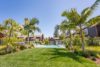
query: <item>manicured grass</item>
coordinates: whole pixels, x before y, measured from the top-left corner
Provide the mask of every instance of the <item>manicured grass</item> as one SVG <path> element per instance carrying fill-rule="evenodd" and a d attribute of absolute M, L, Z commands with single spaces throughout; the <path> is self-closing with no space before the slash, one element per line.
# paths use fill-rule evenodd
<path fill-rule="evenodd" d="M 48 49 L 44 48 L 46 49 L 40 48 L 32 48 L 34 49 L 29 49 L 19 52 L 6 55 L 2 56 L 0 56 L 0 67 L 97 67 L 95 63 L 89 60 L 84 58 L 84 57 L 79 56 L 69 52 L 67 50 L 63 49 Z"/>

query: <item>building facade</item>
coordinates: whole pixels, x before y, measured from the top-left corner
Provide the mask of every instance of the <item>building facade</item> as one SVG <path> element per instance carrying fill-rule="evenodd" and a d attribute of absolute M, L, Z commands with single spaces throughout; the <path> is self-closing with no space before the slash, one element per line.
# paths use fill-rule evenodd
<path fill-rule="evenodd" d="M 88 36 L 93 37 L 100 37 L 100 24 L 95 24 L 97 25 L 92 26 L 89 28 L 88 29 Z"/>

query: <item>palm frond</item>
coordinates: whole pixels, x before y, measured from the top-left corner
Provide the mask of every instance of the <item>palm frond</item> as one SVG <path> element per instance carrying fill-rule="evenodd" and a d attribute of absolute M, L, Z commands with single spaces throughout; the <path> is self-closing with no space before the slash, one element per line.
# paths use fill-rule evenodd
<path fill-rule="evenodd" d="M 92 9 L 90 10 L 95 10 L 95 8 L 99 5 L 100 1 L 100 0 L 96 0 L 94 4 L 90 7 Z"/>
<path fill-rule="evenodd" d="M 72 22 L 76 24 L 77 24 L 80 19 L 80 16 L 76 10 L 77 9 L 72 9 L 69 11 L 64 11 L 62 14 L 62 16 L 66 17 L 68 21 Z"/>
<path fill-rule="evenodd" d="M 67 21 L 65 20 L 59 25 L 59 29 L 62 31 L 64 31 L 68 29 L 68 26 L 64 24 L 67 24 Z"/>
<path fill-rule="evenodd" d="M 87 21 L 87 19 L 93 12 L 97 6 L 99 4 L 100 0 L 96 0 L 94 4 L 90 7 L 85 8 L 82 12 L 81 15 L 82 16 L 80 20 L 80 23 L 83 23 Z"/>
<path fill-rule="evenodd" d="M 30 21 L 30 25 L 32 25 L 39 24 L 39 20 L 36 18 L 32 18 Z"/>
<path fill-rule="evenodd" d="M 61 12 L 63 13 L 60 15 L 65 17 L 67 13 L 67 11 L 63 11 L 65 12 Z"/>
<path fill-rule="evenodd" d="M 34 27 L 34 30 L 40 32 L 41 32 L 40 28 L 38 27 Z"/>
<path fill-rule="evenodd" d="M 60 28 L 62 30 L 66 29 L 64 30 L 66 30 L 75 28 L 75 24 L 73 23 L 68 22 L 68 21 L 65 20 L 61 23 Z"/>
<path fill-rule="evenodd" d="M 95 17 L 94 17 L 87 21 L 86 24 L 88 26 L 89 26 L 100 23 L 100 15 Z"/>
<path fill-rule="evenodd" d="M 70 19 L 73 24 L 78 24 L 79 19 L 80 21 L 80 16 L 78 12 L 77 13 L 76 9 L 71 9 L 71 12 L 69 14 L 71 15 L 69 21 Z"/>
<path fill-rule="evenodd" d="M 88 6 L 88 8 L 86 8 L 82 11 L 81 16 L 80 23 L 84 23 L 91 14 L 91 10 Z"/>
<path fill-rule="evenodd" d="M 25 30 L 29 30 L 30 28 L 30 26 L 29 25 L 25 25 L 24 28 Z"/>

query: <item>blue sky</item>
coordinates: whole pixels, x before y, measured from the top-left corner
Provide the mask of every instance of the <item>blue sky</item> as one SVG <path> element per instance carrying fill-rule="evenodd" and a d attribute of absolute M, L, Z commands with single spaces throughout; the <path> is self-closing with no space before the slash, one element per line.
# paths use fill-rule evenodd
<path fill-rule="evenodd" d="M 95 1 L 96 0 L 0 0 L 0 23 L 4 21 L 4 20 L 8 18 L 12 18 L 16 20 L 18 23 L 23 24 L 24 24 L 24 18 L 28 17 L 28 18 L 32 19 L 30 18 L 34 17 L 38 18 L 40 22 L 39 27 L 41 28 L 42 34 L 43 32 L 45 36 L 53 36 L 54 28 L 55 25 L 60 23 L 60 22 L 65 18 L 61 17 L 61 13 L 65 10 L 70 10 L 71 8 L 75 8 L 77 9 L 79 13 L 85 8 L 92 5 Z M 95 16 L 100 15 L 100 4 L 99 6 L 93 14 L 92 16 Z"/>

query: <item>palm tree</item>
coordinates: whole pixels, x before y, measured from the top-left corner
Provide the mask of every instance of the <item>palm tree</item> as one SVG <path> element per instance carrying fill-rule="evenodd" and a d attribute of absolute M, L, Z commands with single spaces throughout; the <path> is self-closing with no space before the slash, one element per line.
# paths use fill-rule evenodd
<path fill-rule="evenodd" d="M 66 31 L 69 32 L 69 36 L 68 36 L 70 39 L 70 50 L 73 49 L 72 40 L 73 42 L 72 35 L 71 31 L 75 28 L 75 24 L 72 22 L 69 21 L 71 20 L 66 21 L 68 20 L 64 20 L 61 24 L 60 26 L 60 30 L 64 31 L 62 32 L 65 33 L 65 39 L 66 37 Z"/>
<path fill-rule="evenodd" d="M 15 20 L 11 19 L 7 19 L 6 21 L 5 19 L 5 26 L 6 28 L 9 32 L 8 37 L 9 35 L 9 40 L 10 42 L 10 37 L 13 36 L 14 30 L 17 30 L 17 28 L 16 28 L 18 25 Z"/>
<path fill-rule="evenodd" d="M 92 6 L 85 9 L 81 12 L 81 16 L 75 9 L 72 9 L 72 10 L 68 12 L 69 11 L 64 11 L 62 15 L 63 16 L 65 16 L 73 22 L 76 23 L 74 24 L 80 28 L 80 30 L 79 31 L 82 44 L 82 49 L 84 53 L 85 49 L 85 45 L 84 38 L 83 29 L 83 25 L 88 26 L 88 27 L 94 24 L 99 22 L 100 20 L 100 16 L 97 16 L 90 19 L 88 18 L 93 12 L 97 5 L 99 4 L 100 0 L 96 0 L 96 1 Z M 70 13 L 69 14 L 69 12 L 70 12 Z"/>
<path fill-rule="evenodd" d="M 55 26 L 54 37 L 58 37 L 59 35 L 59 25 L 57 25 Z"/>
<path fill-rule="evenodd" d="M 81 17 L 78 23 L 77 23 L 80 29 L 80 35 L 82 43 L 82 49 L 84 53 L 85 49 L 84 45 L 85 46 L 84 38 L 82 25 L 88 26 L 88 27 L 94 24 L 99 22 L 100 20 L 100 15 L 92 18 L 90 20 L 89 17 L 93 12 L 98 4 L 99 4 L 100 0 L 96 0 L 96 2 L 90 7 L 84 9 L 81 13 Z"/>
<path fill-rule="evenodd" d="M 61 26 L 64 27 L 63 30 L 64 28 L 68 30 L 70 37 L 69 35 L 70 39 L 70 46 L 72 46 L 72 35 L 71 30 L 76 30 L 76 26 L 78 21 L 80 18 L 80 16 L 75 9 L 71 9 L 71 11 L 64 11 L 62 14 L 62 16 L 66 17 L 66 20 L 63 21 Z"/>
<path fill-rule="evenodd" d="M 29 36 L 31 32 L 34 36 L 34 32 L 36 31 L 40 32 L 40 31 L 39 27 L 36 26 L 39 22 L 37 18 L 33 18 L 28 22 L 29 23 L 24 25 L 24 28 L 27 32 L 29 45 L 30 43 Z"/>

